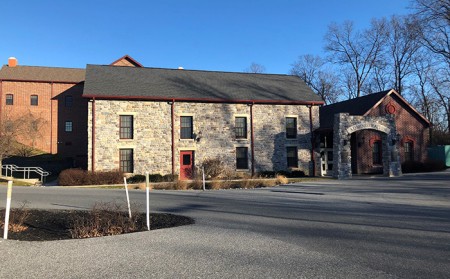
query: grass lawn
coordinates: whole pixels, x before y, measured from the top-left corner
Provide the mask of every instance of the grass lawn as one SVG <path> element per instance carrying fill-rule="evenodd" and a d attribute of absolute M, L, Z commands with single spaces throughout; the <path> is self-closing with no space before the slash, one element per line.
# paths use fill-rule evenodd
<path fill-rule="evenodd" d="M 32 186 L 32 184 L 21 181 L 14 181 L 13 184 L 13 186 Z M 8 181 L 8 180 L 1 178 L 0 179 L 0 185 L 3 186 L 3 185 L 6 186 Z"/>

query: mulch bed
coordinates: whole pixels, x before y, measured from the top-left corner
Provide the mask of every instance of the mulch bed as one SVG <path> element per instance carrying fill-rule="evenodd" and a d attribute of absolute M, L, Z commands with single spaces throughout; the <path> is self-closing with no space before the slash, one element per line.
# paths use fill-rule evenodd
<path fill-rule="evenodd" d="M 70 232 L 70 220 L 74 218 L 77 213 L 79 216 L 83 216 L 87 213 L 83 211 L 45 210 L 37 210 L 33 209 L 28 211 L 31 213 L 23 224 L 29 227 L 25 231 L 17 233 L 10 231 L 8 233 L 8 239 L 26 241 L 46 241 L 55 240 L 72 239 Z M 151 230 L 167 228 L 185 225 L 194 224 L 194 219 L 184 216 L 169 214 L 156 213 L 151 215 Z M 146 214 L 140 214 L 142 215 L 138 224 L 138 231 L 147 231 L 146 218 Z"/>

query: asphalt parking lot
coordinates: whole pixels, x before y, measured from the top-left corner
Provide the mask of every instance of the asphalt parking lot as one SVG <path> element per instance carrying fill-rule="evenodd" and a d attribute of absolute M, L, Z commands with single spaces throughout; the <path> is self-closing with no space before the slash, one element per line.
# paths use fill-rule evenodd
<path fill-rule="evenodd" d="M 0 242 L 1 278 L 229 278 L 450 278 L 450 171 L 441 173 L 408 175 L 398 178 L 378 178 L 358 177 L 346 181 L 329 180 L 301 183 L 266 189 L 214 191 L 151 191 L 151 209 L 155 212 L 166 212 L 190 216 L 196 219 L 195 225 L 95 239 L 42 242 L 21 242 L 8 240 Z M 97 201 L 124 201 L 124 190 L 92 189 L 79 189 L 56 187 L 14 187 L 13 205 L 27 199 L 31 208 L 88 209 Z M 130 199 L 145 209 L 145 192 L 136 190 L 130 192 Z M 6 194 L 5 187 L 0 187 L 0 196 L 3 201 Z"/>

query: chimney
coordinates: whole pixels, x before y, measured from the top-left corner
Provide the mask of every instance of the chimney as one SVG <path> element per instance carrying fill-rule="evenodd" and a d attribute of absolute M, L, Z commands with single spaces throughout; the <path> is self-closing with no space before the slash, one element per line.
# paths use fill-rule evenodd
<path fill-rule="evenodd" d="M 16 67 L 18 63 L 17 59 L 14 57 L 9 57 L 8 62 L 8 66 L 11 67 Z"/>

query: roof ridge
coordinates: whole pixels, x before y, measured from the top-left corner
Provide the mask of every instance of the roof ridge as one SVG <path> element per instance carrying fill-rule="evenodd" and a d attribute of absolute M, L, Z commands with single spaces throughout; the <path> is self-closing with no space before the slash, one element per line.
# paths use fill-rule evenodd
<path fill-rule="evenodd" d="M 340 105 L 342 104 L 354 102 L 359 100 L 364 99 L 371 97 L 374 97 L 374 95 L 386 95 L 394 89 L 388 89 L 390 90 L 386 90 L 373 93 L 368 94 L 363 96 L 357 97 L 350 99 L 338 102 L 331 104 L 329 104 L 323 107 L 327 107 L 335 105 Z"/>
<path fill-rule="evenodd" d="M 277 76 L 294 77 L 298 77 L 298 76 L 287 74 L 265 73 L 258 73 L 238 72 L 228 71 L 210 70 L 188 69 L 167 68 L 157 67 L 128 67 L 124 66 L 123 68 L 138 69 L 142 70 L 149 69 L 159 70 L 176 71 L 181 71 L 202 72 L 215 73 L 236 74 L 257 75 L 263 76 L 267 76 L 270 75 Z M 116 66 L 109 65 L 103 64 L 87 64 L 87 66 L 91 66 L 112 67 L 118 67 Z"/>

